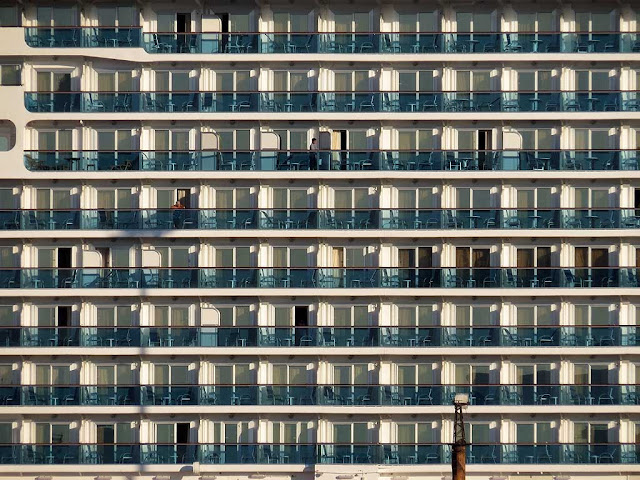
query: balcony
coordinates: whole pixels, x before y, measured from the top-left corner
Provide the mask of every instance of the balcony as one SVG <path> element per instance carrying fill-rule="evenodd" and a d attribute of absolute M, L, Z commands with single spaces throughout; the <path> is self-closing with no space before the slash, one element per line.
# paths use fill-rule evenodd
<path fill-rule="evenodd" d="M 10 444 L 0 444 L 0 455 L 3 464 L 44 465 L 77 464 L 188 464 L 197 461 L 203 464 L 394 464 L 402 465 L 423 464 L 446 464 L 451 462 L 450 444 L 355 444 L 349 443 L 317 444 L 163 444 Z M 640 457 L 640 450 L 637 445 L 629 443 L 585 444 L 563 443 L 521 443 L 483 444 L 470 443 L 466 450 L 467 464 L 503 464 L 507 465 L 524 464 L 637 464 Z"/>
<path fill-rule="evenodd" d="M 141 392 L 142 405 L 194 405 L 198 404 L 198 392 L 197 387 L 189 385 L 146 385 L 141 387 Z"/>
<path fill-rule="evenodd" d="M 466 462 L 472 464 L 520 464 L 533 463 L 556 464 L 637 463 L 636 447 L 630 444 L 554 444 L 550 443 L 540 444 L 472 444 L 466 447 Z M 451 453 L 450 446 L 445 444 L 320 444 L 318 448 L 318 462 L 332 464 L 400 464 L 404 465 L 419 464 L 447 464 L 451 462 Z"/>
<path fill-rule="evenodd" d="M 263 51 L 262 39 L 259 33 L 237 33 L 203 32 L 180 33 L 174 32 L 144 32 L 142 36 L 144 49 L 149 53 L 197 53 L 201 54 L 224 53 L 257 53 Z"/>
<path fill-rule="evenodd" d="M 81 387 L 80 404 L 83 405 L 99 406 L 128 405 L 141 405 L 147 403 L 141 403 L 141 387 L 134 385 L 104 385 L 91 385 Z"/>
<path fill-rule="evenodd" d="M 637 32 L 401 32 L 238 32 L 234 33 L 214 32 L 141 32 L 141 27 L 90 27 L 82 26 L 54 27 L 45 26 L 41 27 L 25 27 L 25 41 L 32 48 L 50 48 L 143 47 L 147 53 L 288 53 L 341 53 L 345 54 L 368 53 L 402 54 L 413 53 L 631 53 L 640 51 L 640 43 Z"/>
<path fill-rule="evenodd" d="M 208 92 L 184 91 L 162 92 L 158 91 L 104 92 L 25 92 L 25 108 L 32 113 L 54 112 L 111 113 L 126 112 L 167 113 L 262 112 L 336 112 L 340 113 L 367 112 L 435 112 L 454 113 L 477 112 L 640 112 L 640 102 L 637 91 L 553 91 L 471 92 L 467 91 L 427 92 L 368 91 L 350 92 Z"/>
<path fill-rule="evenodd" d="M 22 386 L 22 405 L 80 405 L 80 386 L 44 385 L 34 385 L 32 386 Z"/>
<path fill-rule="evenodd" d="M 0 210 L 0 230 L 226 230 L 252 229 L 269 230 L 367 230 L 376 229 L 401 230 L 516 229 L 568 229 L 572 230 L 597 229 L 640 228 L 640 217 L 635 209 L 573 209 L 512 209 L 366 209 L 177 209 L 127 209 L 117 210 L 101 209 L 79 210 Z"/>
<path fill-rule="evenodd" d="M 78 346 L 80 341 L 80 328 L 76 327 L 59 327 L 53 326 L 51 327 L 31 327 L 22 329 L 21 342 L 23 346 L 46 346 L 50 347 L 61 346 Z"/>
<path fill-rule="evenodd" d="M 260 405 L 312 405 L 317 404 L 317 391 L 321 386 L 305 385 L 268 385 L 259 387 L 259 397 Z"/>
<path fill-rule="evenodd" d="M 101 346 L 116 347 L 124 347 L 145 345 L 141 342 L 141 328 L 135 327 L 108 327 L 81 327 L 80 346 L 97 347 Z"/>
<path fill-rule="evenodd" d="M 346 267 L 274 268 L 216 267 L 182 268 L 75 268 L 0 268 L 0 289 L 27 288 L 42 289 L 85 288 L 280 288 L 392 288 L 396 289 L 419 288 L 479 288 L 484 289 L 507 288 L 511 289 L 524 288 L 538 289 L 557 288 L 639 288 L 638 273 L 635 267 L 580 267 L 522 268 L 508 267 L 448 268 L 413 268 L 379 267 L 358 268 Z M 67 339 L 70 344 L 78 340 Z"/>
<path fill-rule="evenodd" d="M 515 150 L 509 151 L 455 150 L 440 150 L 418 151 L 406 150 L 330 151 L 324 150 L 317 153 L 317 168 L 313 168 L 309 151 L 173 151 L 24 151 L 24 165 L 30 171 L 176 171 L 302 171 L 321 170 L 344 171 L 377 171 L 381 170 L 400 171 L 592 171 L 638 170 L 637 150 Z"/>
<path fill-rule="evenodd" d="M 600 324 L 591 326 L 568 325 L 564 326 L 505 326 L 493 325 L 468 327 L 438 326 L 399 327 L 393 326 L 352 327 L 336 326 L 280 327 L 249 326 L 245 327 L 59 327 L 5 327 L 12 340 L 6 347 L 49 347 L 53 346 L 86 347 L 280 347 L 396 347 L 408 348 L 425 347 L 591 347 L 640 346 L 636 325 L 622 326 Z"/>
<path fill-rule="evenodd" d="M 310 405 L 337 406 L 450 406 L 457 394 L 467 394 L 471 405 L 491 406 L 554 405 L 640 405 L 640 388 L 636 385 L 620 385 L 616 384 L 598 385 L 520 385 L 516 384 L 460 385 L 429 384 L 423 385 L 380 385 L 376 384 L 340 385 L 323 384 L 249 385 L 122 385 L 47 385 L 15 386 L 7 385 L 0 387 L 0 404 L 7 405 L 42 406 L 173 406 Z"/>
<path fill-rule="evenodd" d="M 38 48 L 132 48 L 141 46 L 141 27 L 126 26 L 101 27 L 97 26 L 87 27 L 71 26 L 67 27 L 32 26 L 25 28 L 25 40 L 28 46 Z"/>

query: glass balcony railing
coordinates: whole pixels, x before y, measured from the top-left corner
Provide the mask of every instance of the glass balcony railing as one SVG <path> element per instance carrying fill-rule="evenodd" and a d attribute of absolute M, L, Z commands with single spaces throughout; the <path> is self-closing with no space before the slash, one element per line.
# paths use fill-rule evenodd
<path fill-rule="evenodd" d="M 207 385 L 205 386 L 200 386 L 199 395 L 199 405 L 258 405 L 259 399 L 259 387 L 256 385 Z"/>
<path fill-rule="evenodd" d="M 142 32 L 140 27 L 107 26 L 101 27 L 71 26 L 60 27 L 39 26 L 25 28 L 25 41 L 31 47 L 49 48 L 142 47 L 149 53 L 229 53 L 233 54 L 250 53 L 382 53 L 389 54 L 418 53 L 631 53 L 640 51 L 640 41 L 637 32 L 403 32 L 156 32 Z"/>
<path fill-rule="evenodd" d="M 410 230 L 423 229 L 594 229 L 640 228 L 640 215 L 636 209 L 533 209 L 382 209 L 378 210 L 336 209 L 160 209 L 111 210 L 103 209 L 79 210 L 0 210 L 0 230 L 128 230 L 241 229 L 290 230 L 321 229 L 338 230 L 369 229 Z"/>
<path fill-rule="evenodd" d="M 86 113 L 125 112 L 149 112 L 153 113 L 182 112 L 255 112 L 260 111 L 258 104 L 258 92 L 194 92 L 190 91 L 156 92 L 101 92 L 25 92 L 25 106 L 29 112 L 82 112 Z"/>
<path fill-rule="evenodd" d="M 145 32 L 142 34 L 144 49 L 150 53 L 202 53 L 206 54 L 217 53 L 258 53 L 263 51 L 258 46 L 261 38 L 259 33 L 232 33 L 210 32 L 191 32 L 187 33 L 169 32 Z"/>
<path fill-rule="evenodd" d="M 158 209 L 112 210 L 102 209 L 80 210 L 0 210 L 0 230 L 75 230 L 79 229 L 120 230 L 245 229 L 327 229 L 331 230 L 372 229 L 380 228 L 393 230 L 412 229 L 593 229 L 640 228 L 640 216 L 635 209 L 602 209 L 394 209 L 368 210 L 346 209 L 234 209 L 230 210 L 202 209 Z"/>
<path fill-rule="evenodd" d="M 141 387 L 140 396 L 142 405 L 197 405 L 199 399 L 197 387 L 190 385 L 146 385 Z"/>
<path fill-rule="evenodd" d="M 63 288 L 287 288 L 482 288 L 529 288 L 533 289 L 613 287 L 639 288 L 638 273 L 636 267 L 570 267 L 532 268 L 490 267 L 472 268 L 407 268 L 385 267 L 354 268 L 350 267 L 266 268 L 225 267 L 173 268 L 0 268 L 0 288 L 31 288 L 40 289 Z"/>
<path fill-rule="evenodd" d="M 260 46 L 259 49 L 260 53 L 320 53 L 318 42 L 321 34 L 309 32 L 272 32 L 270 33 L 261 33 L 259 42 Z"/>
<path fill-rule="evenodd" d="M 467 53 L 490 52 L 497 52 L 501 51 L 500 37 L 500 33 L 484 32 L 457 32 L 453 33 L 444 33 L 444 41 L 445 51 L 451 53 Z"/>
<path fill-rule="evenodd" d="M 93 405 L 97 406 L 112 405 L 141 405 L 141 388 L 136 385 L 91 385 L 81 387 L 81 405 Z"/>
<path fill-rule="evenodd" d="M 25 328 L 22 330 L 21 341 L 23 346 L 78 346 L 80 339 L 80 328 L 76 327 L 58 327 L 54 326 L 48 327 L 35 327 Z"/>
<path fill-rule="evenodd" d="M 35 385 L 31 386 L 22 386 L 22 405 L 80 405 L 80 387 L 76 386 L 52 385 Z"/>
<path fill-rule="evenodd" d="M 380 405 L 379 392 L 379 387 L 374 385 L 318 385 L 316 395 L 317 405 L 340 405 L 344 406 L 351 405 Z"/>
<path fill-rule="evenodd" d="M 270 385 L 259 387 L 259 399 L 260 405 L 312 405 L 317 404 L 316 391 L 322 387 L 309 385 Z"/>
<path fill-rule="evenodd" d="M 31 26 L 25 28 L 25 41 L 31 47 L 41 47 L 58 48 L 62 47 L 79 48 L 126 48 L 141 47 L 141 28 L 133 26 L 112 26 L 70 27 Z"/>
<path fill-rule="evenodd" d="M 433 94 L 435 107 L 430 104 L 423 104 L 422 110 L 452 112 L 489 112 L 493 111 L 506 112 L 536 112 L 540 111 L 549 112 L 557 111 L 568 112 L 640 111 L 640 102 L 636 91 L 593 91 L 531 91 L 495 92 L 442 92 L 442 101 L 438 103 L 438 94 Z"/>
<path fill-rule="evenodd" d="M 25 42 L 31 47 L 46 47 L 50 48 L 71 47 L 80 47 L 83 39 L 82 27 L 76 26 L 67 26 L 61 27 L 43 26 L 41 27 L 25 27 Z"/>
<path fill-rule="evenodd" d="M 417 113 L 432 112 L 573 112 L 640 111 L 640 97 L 637 91 L 621 91 L 617 90 L 593 91 L 526 91 L 498 92 L 468 91 L 426 92 L 370 91 L 340 92 L 336 91 L 308 92 L 210 92 L 180 91 L 164 92 L 158 91 L 86 92 L 25 92 L 25 106 L 29 112 L 72 112 L 95 113 L 121 112 L 180 113 L 197 112 L 207 113 L 218 112 L 411 112 Z"/>
<path fill-rule="evenodd" d="M 236 32 L 232 33 L 210 32 L 188 33 L 144 33 L 143 35 L 143 41 L 145 50 L 150 53 L 229 53 L 233 54 L 252 53 L 318 53 L 318 34 L 313 33 L 283 32 Z"/>
<path fill-rule="evenodd" d="M 446 464 L 451 462 L 451 449 L 449 444 L 360 444 L 344 443 L 322 444 L 282 444 L 278 443 L 258 444 L 189 444 L 185 443 L 163 444 L 83 444 L 71 443 L 49 444 L 6 444 L 0 444 L 0 456 L 5 464 L 146 464 L 188 464 L 197 461 L 203 464 L 423 464 Z M 640 457 L 640 449 L 636 444 L 611 442 L 606 444 L 550 443 L 493 443 L 489 444 L 471 443 L 466 448 L 466 463 L 476 464 L 637 464 Z"/>
<path fill-rule="evenodd" d="M 638 170 L 637 150 L 595 150 L 490 150 L 448 150 L 332 151 L 324 150 L 312 153 L 308 151 L 81 151 L 24 151 L 24 166 L 31 171 L 177 171 L 297 171 L 330 170 L 334 171 L 359 170 L 377 171 L 382 170 L 402 171 L 431 170 L 472 171 L 476 170 L 489 171 L 493 170 L 556 171 Z"/>
<path fill-rule="evenodd" d="M 609 326 L 604 318 L 601 324 L 589 326 L 572 325 L 520 326 L 422 326 L 408 327 L 386 326 L 357 327 L 339 326 L 277 327 L 250 326 L 240 327 L 81 327 L 3 327 L 0 331 L 11 339 L 0 346 L 49 347 L 53 346 L 82 347 L 375 347 L 533 347 L 557 346 L 577 347 L 640 346 L 640 338 L 636 325 Z"/>
<path fill-rule="evenodd" d="M 0 386 L 0 397 L 4 405 L 47 406 L 81 405 L 86 406 L 132 406 L 255 405 L 404 406 L 451 405 L 457 394 L 468 394 L 470 404 L 487 406 L 522 405 L 640 405 L 640 386 L 635 384 L 623 385 L 614 384 L 600 385 L 522 385 L 510 384 L 472 385 L 444 385 L 440 384 L 418 385 L 330 385 L 324 384 L 306 385 L 253 385 L 60 385 Z"/>
<path fill-rule="evenodd" d="M 124 347 L 145 345 L 141 341 L 141 329 L 137 327 L 125 326 L 117 327 L 81 327 L 80 346 L 87 346 L 96 347 L 100 346 L 117 347 Z"/>
<path fill-rule="evenodd" d="M 637 446 L 630 444 L 557 444 L 553 443 L 535 444 L 478 444 L 470 443 L 466 449 L 466 461 L 470 464 L 508 464 L 529 463 L 556 464 L 637 463 Z M 447 464 L 451 462 L 451 445 L 438 444 L 322 444 L 318 448 L 318 462 L 332 464 L 350 463 L 355 464 Z"/>

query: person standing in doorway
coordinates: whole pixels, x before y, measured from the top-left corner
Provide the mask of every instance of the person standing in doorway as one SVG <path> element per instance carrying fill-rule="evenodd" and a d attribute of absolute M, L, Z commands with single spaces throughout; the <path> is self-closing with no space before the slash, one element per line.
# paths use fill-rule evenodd
<path fill-rule="evenodd" d="M 318 154 L 319 146 L 318 148 L 317 138 L 313 137 L 311 141 L 309 148 L 309 152 L 310 170 L 318 170 Z"/>

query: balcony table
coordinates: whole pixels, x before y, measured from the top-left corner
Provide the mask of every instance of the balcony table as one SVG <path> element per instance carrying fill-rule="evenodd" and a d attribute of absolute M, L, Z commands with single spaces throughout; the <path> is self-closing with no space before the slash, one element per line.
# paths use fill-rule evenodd
<path fill-rule="evenodd" d="M 589 220 L 589 225 L 591 229 L 596 228 L 595 225 L 596 225 L 596 221 L 599 220 L 599 216 L 591 214 L 590 214 L 585 217 Z"/>
<path fill-rule="evenodd" d="M 531 111 L 539 111 L 540 109 L 540 105 L 542 102 L 542 100 L 538 98 L 531 98 L 530 101 L 531 107 Z"/>
<path fill-rule="evenodd" d="M 473 157 L 465 156 L 460 156 L 459 155 L 458 160 L 460 164 L 460 169 L 463 170 L 470 170 L 470 166 L 473 164 Z"/>
<path fill-rule="evenodd" d="M 354 219 L 350 219 L 343 222 L 346 227 L 346 229 L 354 229 L 355 227 L 355 221 Z"/>
<path fill-rule="evenodd" d="M 473 110 L 473 103 L 472 99 L 468 98 L 456 98 L 453 102 L 454 111 L 458 112 L 471 111 Z"/>
<path fill-rule="evenodd" d="M 69 157 L 65 157 L 64 159 L 68 164 L 68 170 L 73 171 L 78 170 L 79 161 L 80 159 L 79 158 Z M 93 166 L 94 171 L 96 168 L 95 163 L 92 163 L 87 165 L 87 170 L 89 166 Z"/>
<path fill-rule="evenodd" d="M 468 51 L 471 53 L 475 52 L 476 44 L 477 46 L 480 42 L 477 40 L 470 39 L 465 42 L 469 45 Z"/>
<path fill-rule="evenodd" d="M 521 339 L 522 343 L 522 346 L 532 346 L 532 339 L 530 338 L 523 338 Z M 533 289 L 533 284 L 532 286 Z M 532 282 L 533 283 L 533 279 Z"/>
<path fill-rule="evenodd" d="M 600 101 L 600 99 L 599 98 L 589 97 L 591 98 L 587 98 L 587 110 L 590 111 L 598 111 L 597 106 L 597 105 Z"/>
<path fill-rule="evenodd" d="M 597 157 L 592 156 L 589 156 L 585 157 L 585 159 L 588 164 L 590 170 L 593 170 L 595 163 L 600 159 Z"/>
<path fill-rule="evenodd" d="M 530 220 L 530 221 L 531 228 L 535 228 L 534 229 L 538 228 L 539 222 L 542 218 L 540 215 L 531 215 L 528 217 Z"/>
<path fill-rule="evenodd" d="M 544 171 L 545 170 L 549 170 L 550 168 L 551 157 L 544 156 L 546 157 L 538 157 L 539 161 L 542 162 Z"/>
<path fill-rule="evenodd" d="M 343 405 L 355 405 L 355 399 L 354 395 L 343 396 L 344 401 Z"/>
<path fill-rule="evenodd" d="M 284 225 L 285 229 L 291 229 L 295 227 L 296 223 L 295 221 L 289 218 L 284 221 Z"/>
<path fill-rule="evenodd" d="M 532 52 L 535 53 L 539 52 L 539 49 L 540 45 L 544 43 L 543 41 L 538 39 L 533 39 L 535 40 L 531 40 L 532 46 Z"/>

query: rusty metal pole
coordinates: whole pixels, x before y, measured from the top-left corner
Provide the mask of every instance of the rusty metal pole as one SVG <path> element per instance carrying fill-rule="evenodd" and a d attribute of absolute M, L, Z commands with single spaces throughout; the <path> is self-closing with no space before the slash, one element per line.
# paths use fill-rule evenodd
<path fill-rule="evenodd" d="M 452 446 L 452 480 L 465 480 L 466 476 L 466 443 L 463 416 L 462 410 L 465 405 L 464 403 L 454 401 L 455 414 L 454 421 L 454 440 Z"/>

